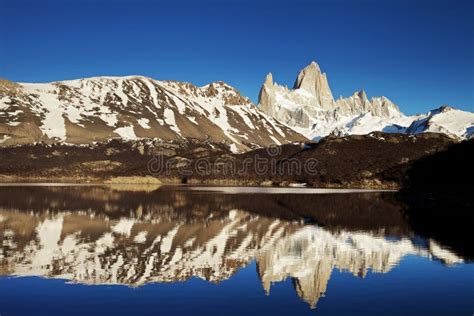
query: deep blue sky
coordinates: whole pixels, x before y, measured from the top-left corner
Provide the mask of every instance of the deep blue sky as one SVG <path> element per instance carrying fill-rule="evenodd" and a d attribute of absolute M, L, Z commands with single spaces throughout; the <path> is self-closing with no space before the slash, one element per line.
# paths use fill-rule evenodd
<path fill-rule="evenodd" d="M 234 86 L 255 101 L 265 75 L 271 71 L 276 82 L 291 86 L 299 69 L 315 59 L 327 74 L 334 96 L 349 95 L 359 89 L 365 89 L 369 96 L 386 95 L 408 113 L 424 112 L 442 104 L 448 104 L 474 112 L 474 1 L 392 1 L 388 0 L 342 1 L 192 1 L 136 1 L 78 0 L 46 1 L 0 0 L 0 76 L 14 81 L 41 82 L 101 75 L 125 75 L 138 74 L 160 79 L 173 79 L 203 85 L 212 81 L 222 80 Z"/>

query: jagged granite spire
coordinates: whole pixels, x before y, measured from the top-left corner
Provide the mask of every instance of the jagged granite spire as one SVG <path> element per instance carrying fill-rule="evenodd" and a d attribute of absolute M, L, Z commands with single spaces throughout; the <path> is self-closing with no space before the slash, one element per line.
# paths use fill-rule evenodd
<path fill-rule="evenodd" d="M 262 111 L 293 128 L 309 138 L 319 138 L 327 135 L 336 130 L 346 130 L 351 127 L 351 123 L 366 115 L 370 123 L 366 130 L 380 130 L 387 126 L 404 124 L 406 119 L 397 106 L 385 97 L 374 97 L 369 99 L 365 91 L 361 90 L 346 98 L 340 98 L 335 102 L 326 75 L 314 60 L 299 72 L 292 89 L 274 83 L 271 76 L 267 75 L 259 96 L 259 104 Z"/>
<path fill-rule="evenodd" d="M 315 117 L 320 110 L 331 110 L 335 108 L 336 104 L 329 86 L 326 74 L 322 73 L 318 64 L 314 61 L 299 71 L 292 90 L 274 83 L 271 74 L 267 75 L 259 94 L 259 104 L 262 111 L 280 121 L 292 127 L 296 127 L 309 128 L 313 123 L 312 117 Z"/>
<path fill-rule="evenodd" d="M 267 114 L 273 117 L 277 117 L 278 110 L 274 106 L 276 103 L 274 97 L 274 86 L 272 73 L 268 73 L 265 78 L 265 80 L 260 90 L 259 95 L 259 102 L 261 110 Z"/>
<path fill-rule="evenodd" d="M 273 77 L 271 72 L 269 73 L 268 73 L 265 79 L 265 80 L 264 84 L 271 85 L 273 85 Z"/>
<path fill-rule="evenodd" d="M 330 88 L 328 82 L 326 74 L 321 72 L 319 65 L 313 60 L 311 63 L 300 71 L 296 79 L 294 84 L 293 89 L 304 89 L 309 92 L 317 99 L 319 107 L 327 109 L 334 106 L 334 99 Z"/>

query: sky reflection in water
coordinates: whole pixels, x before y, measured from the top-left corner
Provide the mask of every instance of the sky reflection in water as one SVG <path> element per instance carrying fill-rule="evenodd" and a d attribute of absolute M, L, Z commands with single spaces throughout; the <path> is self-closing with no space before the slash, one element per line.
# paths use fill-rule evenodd
<path fill-rule="evenodd" d="M 54 315 L 94 313 L 99 314 L 237 314 L 247 313 L 272 314 L 342 314 L 419 313 L 442 314 L 457 312 L 471 313 L 473 309 L 473 265 L 465 263 L 463 256 L 445 248 L 439 241 L 419 237 L 405 220 L 400 211 L 401 206 L 389 192 L 364 192 L 340 194 L 290 194 L 284 191 L 268 193 L 239 192 L 199 190 L 182 187 L 80 187 L 17 187 L 0 187 L 0 314 L 5 315 L 39 314 Z"/>

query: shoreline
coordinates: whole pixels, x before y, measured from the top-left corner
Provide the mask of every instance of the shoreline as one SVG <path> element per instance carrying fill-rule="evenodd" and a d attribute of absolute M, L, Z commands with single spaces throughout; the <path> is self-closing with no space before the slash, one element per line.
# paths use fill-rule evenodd
<path fill-rule="evenodd" d="M 273 189 L 288 189 L 292 191 L 315 190 L 320 190 L 319 193 L 332 190 L 358 192 L 397 192 L 401 189 L 395 186 L 385 185 L 377 186 L 369 185 L 365 186 L 357 185 L 349 185 L 345 186 L 339 185 L 330 185 L 332 184 L 317 186 L 305 186 L 298 183 L 285 183 L 284 185 L 278 184 L 269 185 L 266 183 L 257 183 L 253 181 L 218 180 L 202 181 L 190 181 L 187 183 L 183 183 L 178 179 L 160 179 L 156 182 L 137 181 L 133 182 L 119 182 L 101 179 L 93 179 L 87 178 L 83 179 L 71 178 L 14 178 L 7 179 L 0 177 L 0 187 L 17 186 L 85 186 L 83 187 L 92 186 L 133 185 L 140 186 L 148 185 L 167 186 L 177 186 L 203 188 L 207 188 L 211 191 L 215 191 L 215 188 L 259 188 L 263 191 L 270 191 Z"/>

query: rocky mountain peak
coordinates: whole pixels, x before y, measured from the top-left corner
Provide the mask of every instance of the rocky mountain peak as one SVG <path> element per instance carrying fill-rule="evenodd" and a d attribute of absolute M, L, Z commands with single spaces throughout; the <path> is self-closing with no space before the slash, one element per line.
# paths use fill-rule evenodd
<path fill-rule="evenodd" d="M 416 134 L 426 132 L 443 133 L 453 138 L 462 139 L 471 139 L 474 135 L 474 113 L 460 110 L 447 105 L 443 105 L 423 115 L 414 116 L 415 118 L 407 129 L 407 133 Z"/>
<path fill-rule="evenodd" d="M 359 90 L 347 97 L 341 97 L 335 101 L 328 83 L 327 77 L 316 62 L 312 62 L 299 72 L 292 89 L 274 83 L 272 77 L 267 76 L 259 96 L 259 104 L 261 110 L 311 139 L 318 139 L 332 133 L 341 134 L 364 134 L 376 131 L 407 133 L 414 129 L 408 128 L 414 120 L 418 120 L 419 116 L 407 116 L 402 113 L 397 105 L 388 98 L 384 96 L 369 98 L 365 90 Z M 469 117 L 462 119 L 452 113 L 458 113 L 450 107 L 445 106 L 430 112 L 431 114 L 446 113 L 465 123 L 469 128 Z M 451 134 L 465 137 L 472 134 L 472 128 L 467 131 L 462 130 L 451 131 Z M 445 133 L 444 129 L 440 128 L 438 130 Z M 452 130 L 451 126 L 447 129 Z"/>
<path fill-rule="evenodd" d="M 303 89 L 311 93 L 317 100 L 319 106 L 324 108 L 333 105 L 334 101 L 331 90 L 330 90 L 326 74 L 321 72 L 319 65 L 313 60 L 311 63 L 300 71 L 296 79 L 294 84 L 293 89 Z"/>
<path fill-rule="evenodd" d="M 273 85 L 273 77 L 271 72 L 267 74 L 265 78 L 264 85 Z"/>
<path fill-rule="evenodd" d="M 362 115 L 369 114 L 375 117 L 386 118 L 402 115 L 397 106 L 385 97 L 374 97 L 369 99 L 366 92 L 362 90 L 357 91 L 347 98 L 342 97 L 335 101 L 328 83 L 327 75 L 322 72 L 320 66 L 314 61 L 299 71 L 292 90 L 290 90 L 273 82 L 272 77 L 267 76 L 260 92 L 259 103 L 262 111 L 302 133 L 310 138 L 326 136 L 339 127 L 344 130 L 342 123 L 348 124 L 356 118 Z"/>
<path fill-rule="evenodd" d="M 450 111 L 454 110 L 454 108 L 448 105 L 443 105 L 441 106 L 432 112 L 442 113 L 446 113 Z"/>
<path fill-rule="evenodd" d="M 298 82 L 306 76 L 311 75 L 315 76 L 321 73 L 321 71 L 319 65 L 314 61 L 312 61 L 309 65 L 305 66 L 303 69 L 302 68 L 298 74 L 297 79 L 294 86 L 295 89 L 300 88 Z"/>
<path fill-rule="evenodd" d="M 365 101 L 366 99 L 368 102 L 368 98 L 366 93 L 365 90 L 361 90 L 356 92 L 355 91 L 354 95 L 357 95 L 358 98 Z"/>

